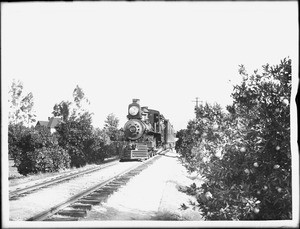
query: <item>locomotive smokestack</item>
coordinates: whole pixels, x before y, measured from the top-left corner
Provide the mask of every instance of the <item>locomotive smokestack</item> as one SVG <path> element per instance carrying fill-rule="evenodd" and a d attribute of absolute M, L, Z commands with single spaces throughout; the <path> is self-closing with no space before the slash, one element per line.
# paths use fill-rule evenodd
<path fill-rule="evenodd" d="M 139 104 L 140 100 L 141 99 L 133 99 L 133 101 L 132 99 L 133 103 L 135 103 Z"/>

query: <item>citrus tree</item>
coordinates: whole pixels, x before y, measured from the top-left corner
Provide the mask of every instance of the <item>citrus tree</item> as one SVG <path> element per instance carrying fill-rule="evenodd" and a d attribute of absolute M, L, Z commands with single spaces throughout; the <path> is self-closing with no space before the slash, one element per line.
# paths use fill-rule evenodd
<path fill-rule="evenodd" d="M 92 119 L 91 116 L 88 112 L 78 117 L 72 115 L 67 121 L 63 121 L 55 127 L 56 131 L 56 135 L 58 140 L 59 145 L 66 150 L 70 156 L 71 160 L 71 166 L 79 167 L 85 165 L 88 161 L 88 155 L 90 152 L 87 147 L 91 144 L 91 140 L 93 135 Z"/>
<path fill-rule="evenodd" d="M 257 71 L 250 75 L 246 72 L 244 66 L 240 66 L 240 74 L 243 78 L 239 85 L 235 85 L 232 93 L 233 104 L 227 107 L 227 112 L 223 111 L 218 105 L 201 105 L 195 110 L 196 118 L 190 122 L 186 130 L 181 131 L 178 136 L 180 139 L 176 147 L 181 154 L 185 165 L 191 171 L 196 171 L 203 176 L 204 181 L 201 187 L 191 186 L 186 192 L 196 196 L 197 202 L 193 206 L 199 208 L 207 220 L 240 220 L 257 219 L 261 220 L 270 219 L 292 219 L 291 164 L 290 133 L 290 103 L 291 81 L 291 59 L 283 59 L 279 65 L 273 66 L 266 65 L 262 67 L 262 74 Z"/>
<path fill-rule="evenodd" d="M 41 172 L 51 172 L 58 171 L 61 169 L 70 168 L 70 158 L 66 151 L 58 145 L 56 137 L 45 127 L 41 127 L 37 129 L 33 128 L 27 128 L 22 131 L 15 140 L 14 145 L 18 150 L 18 155 L 16 156 L 15 163 L 20 174 L 25 175 Z"/>

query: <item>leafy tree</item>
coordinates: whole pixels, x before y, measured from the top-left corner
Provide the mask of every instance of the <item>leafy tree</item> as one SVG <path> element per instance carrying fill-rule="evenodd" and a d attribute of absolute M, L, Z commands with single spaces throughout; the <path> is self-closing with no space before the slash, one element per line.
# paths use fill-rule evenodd
<path fill-rule="evenodd" d="M 74 119 L 78 118 L 88 112 L 87 108 L 90 103 L 88 99 L 86 98 L 85 94 L 82 89 L 77 85 L 73 92 L 73 102 L 65 101 L 61 101 L 61 102 L 54 105 L 52 113 L 55 117 L 62 117 L 64 121 L 66 121 L 70 118 L 72 117 Z"/>
<path fill-rule="evenodd" d="M 89 142 L 92 136 L 93 131 L 91 114 L 85 113 L 78 117 L 72 116 L 68 121 L 62 122 L 56 126 L 56 130 L 58 138 L 59 145 L 68 151 L 71 157 L 71 166 L 81 167 L 87 163 L 87 156 L 84 150 Z"/>
<path fill-rule="evenodd" d="M 62 116 L 63 120 L 56 128 L 56 135 L 60 146 L 67 151 L 71 159 L 71 166 L 79 167 L 87 164 L 88 163 L 98 163 L 102 161 L 107 157 L 117 155 L 121 146 L 117 141 L 121 135 L 120 131 L 118 129 L 119 120 L 112 114 L 108 115 L 103 130 L 93 128 L 92 123 L 92 114 L 87 109 L 87 105 L 89 105 L 89 101 L 86 97 L 82 89 L 77 85 L 73 92 L 74 103 L 62 101 L 62 102 L 54 105 L 53 112 L 54 116 Z"/>
<path fill-rule="evenodd" d="M 105 121 L 104 130 L 105 132 L 109 137 L 112 141 L 115 141 L 119 139 L 119 135 L 120 135 L 118 128 L 119 123 L 119 119 L 113 114 L 112 113 L 108 115 Z"/>
<path fill-rule="evenodd" d="M 71 166 L 79 167 L 87 164 L 88 163 L 99 163 L 109 156 L 116 155 L 116 150 L 113 149 L 114 145 L 105 131 L 98 128 L 94 129 L 91 123 L 92 123 L 91 114 L 87 112 L 77 118 L 73 118 L 73 116 L 66 122 L 61 122 L 56 128 L 57 132 L 56 132 L 58 140 L 60 146 L 67 150 L 71 158 Z"/>
<path fill-rule="evenodd" d="M 54 104 L 56 105 L 53 108 L 53 112 L 51 113 L 55 116 L 53 117 L 62 117 L 63 120 L 66 121 L 69 119 L 70 113 L 70 108 L 71 102 L 67 101 L 63 101 L 58 104 Z"/>
<path fill-rule="evenodd" d="M 105 136 L 105 133 L 98 128 L 94 130 L 93 131 L 92 136 L 89 140 L 85 147 L 85 152 L 87 152 L 87 162 L 90 163 L 99 163 L 105 161 L 103 160 L 109 156 L 107 151 L 106 150 L 106 145 L 108 144 L 109 138 L 107 142 L 107 140 L 108 136 Z"/>
<path fill-rule="evenodd" d="M 104 138 L 102 138 L 103 133 L 101 133 L 93 128 L 92 123 L 92 114 L 87 111 L 87 105 L 89 105 L 89 101 L 86 97 L 82 89 L 77 85 L 73 92 L 74 103 L 63 101 L 59 104 L 55 104 L 53 114 L 56 116 L 63 116 L 63 121 L 56 128 L 57 132 L 56 133 L 58 140 L 60 146 L 67 150 L 71 158 L 71 166 L 79 167 L 83 166 L 87 163 L 95 163 L 103 161 L 107 154 L 103 151 L 106 143 Z"/>
<path fill-rule="evenodd" d="M 21 96 L 23 92 L 23 83 L 19 81 L 17 83 L 14 79 L 9 92 L 10 97 L 9 102 L 10 102 L 9 119 L 9 123 L 11 123 L 15 124 L 21 122 L 21 118 L 19 114 L 20 112 L 20 108 Z"/>
<path fill-rule="evenodd" d="M 66 121 L 72 116 L 73 120 L 75 118 L 81 117 L 80 116 L 87 112 L 87 105 L 91 104 L 90 103 L 89 101 L 85 96 L 85 94 L 82 89 L 77 85 L 73 92 L 73 97 L 74 101 L 73 103 L 68 101 L 62 101 L 58 104 L 54 105 L 52 114 L 56 117 L 62 117 L 64 121 Z"/>
<path fill-rule="evenodd" d="M 26 95 L 24 95 L 24 93 L 23 88 L 24 90 L 23 84 L 21 81 L 17 81 L 13 80 L 12 84 L 9 91 L 9 104 L 10 102 L 9 111 L 9 123 L 12 124 L 17 124 L 19 123 L 24 124 L 28 126 L 34 122 L 36 121 L 35 118 L 36 117 L 35 112 L 33 109 L 34 104 L 34 100 L 33 95 L 31 92 Z"/>
<path fill-rule="evenodd" d="M 103 141 L 105 145 L 107 145 L 111 144 L 111 141 L 109 136 L 105 130 L 103 129 L 97 128 L 96 127 L 94 131 L 97 136 Z"/>
<path fill-rule="evenodd" d="M 104 134 L 109 137 L 110 141 L 110 143 L 104 145 L 104 147 L 107 153 L 107 156 L 111 156 L 120 155 L 122 150 L 124 147 L 125 143 L 123 142 L 124 136 L 124 132 L 122 129 L 118 129 L 119 121 L 119 119 L 113 114 L 109 114 L 107 117 L 106 121 L 105 119 L 105 124 L 103 130 Z"/>
<path fill-rule="evenodd" d="M 73 97 L 75 105 L 75 107 L 73 109 L 72 115 L 77 117 L 86 112 L 87 112 L 87 107 L 90 103 L 88 99 L 86 98 L 85 93 L 84 93 L 82 88 L 81 88 L 77 85 L 73 92 Z"/>
<path fill-rule="evenodd" d="M 196 119 L 190 122 L 187 129 L 180 132 L 177 148 L 183 158 L 184 163 L 190 171 L 196 171 L 204 177 L 204 183 L 199 187 L 193 185 L 188 189 L 189 193 L 196 196 L 198 202 L 193 205 L 202 211 L 205 218 L 211 220 L 241 220 L 256 219 L 260 220 L 273 219 L 292 219 L 291 176 L 290 123 L 290 109 L 289 105 L 291 88 L 291 59 L 283 59 L 280 64 L 272 67 L 268 65 L 263 66 L 261 75 L 257 69 L 251 76 L 247 73 L 245 67 L 241 65 L 239 71 L 243 79 L 240 85 L 235 86 L 232 95 L 234 100 L 232 105 L 227 107 L 227 114 L 217 106 L 204 105 L 196 109 Z"/>

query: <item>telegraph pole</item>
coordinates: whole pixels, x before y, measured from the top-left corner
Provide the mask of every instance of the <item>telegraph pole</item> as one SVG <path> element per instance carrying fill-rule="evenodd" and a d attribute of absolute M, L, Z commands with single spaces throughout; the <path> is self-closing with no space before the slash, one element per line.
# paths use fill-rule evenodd
<path fill-rule="evenodd" d="M 198 102 L 201 102 L 198 100 L 199 98 L 200 97 L 196 97 L 196 100 L 191 102 L 196 102 L 196 106 L 194 107 L 198 107 Z"/>

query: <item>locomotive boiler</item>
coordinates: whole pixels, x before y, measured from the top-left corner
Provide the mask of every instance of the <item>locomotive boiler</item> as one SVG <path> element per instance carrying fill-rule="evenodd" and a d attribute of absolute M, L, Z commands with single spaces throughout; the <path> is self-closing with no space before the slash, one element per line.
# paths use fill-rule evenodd
<path fill-rule="evenodd" d="M 124 126 L 124 135 L 126 143 L 124 148 L 120 156 L 120 160 L 131 159 L 137 159 L 141 160 L 146 159 L 155 155 L 159 148 L 167 148 L 174 147 L 175 141 L 175 135 L 173 127 L 169 121 L 169 120 L 164 117 L 159 111 L 140 106 L 140 99 L 133 99 L 132 103 L 128 107 L 128 114 L 127 116 L 128 120 Z"/>

